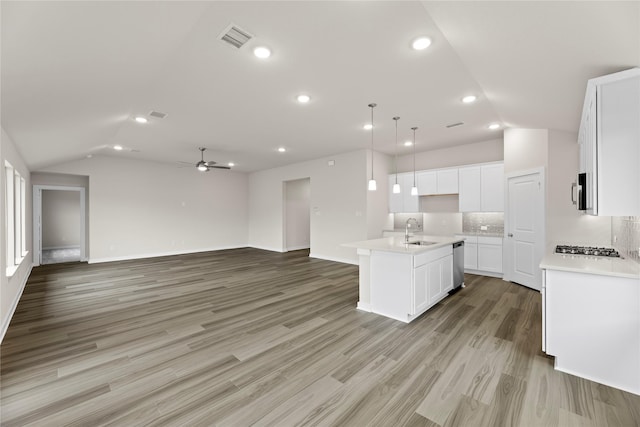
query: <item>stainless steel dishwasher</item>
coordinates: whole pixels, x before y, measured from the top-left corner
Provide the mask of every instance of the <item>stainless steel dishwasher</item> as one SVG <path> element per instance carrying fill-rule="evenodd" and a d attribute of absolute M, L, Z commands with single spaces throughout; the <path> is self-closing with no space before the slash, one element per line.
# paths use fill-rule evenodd
<path fill-rule="evenodd" d="M 454 290 L 458 290 L 459 287 L 464 287 L 464 240 L 459 242 L 453 243 L 453 286 Z"/>

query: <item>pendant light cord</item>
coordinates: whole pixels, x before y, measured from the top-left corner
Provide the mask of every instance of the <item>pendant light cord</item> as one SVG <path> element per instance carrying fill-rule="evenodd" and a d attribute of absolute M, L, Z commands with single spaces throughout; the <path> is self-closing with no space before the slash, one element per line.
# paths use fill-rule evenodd
<path fill-rule="evenodd" d="M 374 178 L 373 168 L 374 164 L 373 153 L 374 153 L 373 144 L 373 134 L 374 130 L 373 113 L 373 109 L 378 105 L 374 103 L 372 103 L 368 105 L 371 109 L 371 180 L 375 179 Z"/>
<path fill-rule="evenodd" d="M 415 137 L 415 133 L 418 128 L 416 127 L 414 127 L 412 128 L 413 132 L 413 161 L 414 181 L 413 183 L 415 188 L 416 184 L 416 176 L 415 157 L 415 144 L 416 146 Z"/>
<path fill-rule="evenodd" d="M 401 118 L 397 116 L 392 118 L 395 122 L 395 158 L 394 162 L 395 166 L 395 184 L 398 184 L 398 177 L 397 162 L 398 142 L 398 120 Z"/>

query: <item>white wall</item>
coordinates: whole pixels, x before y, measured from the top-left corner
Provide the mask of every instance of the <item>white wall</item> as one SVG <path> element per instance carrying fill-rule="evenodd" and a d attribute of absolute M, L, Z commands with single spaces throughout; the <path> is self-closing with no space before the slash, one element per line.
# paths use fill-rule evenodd
<path fill-rule="evenodd" d="M 389 214 L 389 200 L 388 175 L 391 171 L 391 157 L 377 152 L 375 152 L 373 158 L 373 175 L 377 184 L 377 191 L 366 191 L 367 205 L 367 213 L 366 217 L 367 225 L 367 234 L 366 239 L 374 239 L 382 237 L 382 230 L 389 229 L 393 229 L 393 214 Z M 371 150 L 366 150 L 367 164 L 367 175 L 366 179 L 367 183 L 371 176 Z"/>
<path fill-rule="evenodd" d="M 16 146 L 2 128 L 0 142 L 0 154 L 2 169 L 0 176 L 0 186 L 2 205 L 0 212 L 1 245 L 0 258 L 0 322 L 0 340 L 3 338 L 21 295 L 32 268 L 31 256 L 32 246 L 32 215 L 28 214 L 32 211 L 32 188 L 30 180 L 30 173 L 23 159 Z M 7 266 L 5 252 L 7 242 L 4 227 L 6 222 L 4 205 L 5 179 L 4 166 L 6 160 L 20 173 L 25 180 L 26 188 L 26 213 L 25 217 L 26 223 L 26 246 L 29 253 L 24 259 L 11 277 L 7 277 L 6 272 Z"/>
<path fill-rule="evenodd" d="M 505 129 L 504 134 L 504 160 L 505 174 L 517 171 L 523 171 L 541 167 L 546 168 L 548 163 L 548 129 Z"/>
<path fill-rule="evenodd" d="M 43 190 L 42 195 L 42 249 L 63 248 L 80 248 L 81 235 L 80 192 L 76 191 L 52 190 Z"/>
<path fill-rule="evenodd" d="M 355 250 L 340 246 L 344 243 L 367 239 L 368 229 L 367 174 L 366 149 L 253 173 L 249 177 L 249 244 L 254 247 L 276 251 L 283 251 L 285 247 L 283 239 L 283 182 L 310 177 L 311 188 L 310 256 L 320 258 L 352 263 L 358 263 Z M 386 208 L 382 214 L 378 212 L 371 214 L 387 216 Z M 334 166 L 327 165 L 330 160 L 335 162 Z"/>
<path fill-rule="evenodd" d="M 246 174 L 229 171 L 214 170 L 206 173 L 199 172 L 192 168 L 177 168 L 175 165 L 103 156 L 94 157 L 51 167 L 43 171 L 88 176 L 90 183 L 89 205 L 90 225 L 90 262 L 137 258 L 247 246 L 247 194 L 248 182 Z"/>
<path fill-rule="evenodd" d="M 416 153 L 416 170 L 423 170 L 450 167 L 478 163 L 490 162 L 503 160 L 504 152 L 503 138 L 497 138 L 486 141 L 439 149 Z M 413 171 L 413 154 L 407 154 L 398 157 L 398 172 L 406 172 Z M 412 148 L 406 147 L 408 153 Z"/>
<path fill-rule="evenodd" d="M 310 180 L 308 178 L 285 182 L 285 197 L 286 251 L 292 250 L 305 249 L 310 247 Z"/>
<path fill-rule="evenodd" d="M 611 217 L 601 216 L 596 217 L 578 211 L 571 201 L 570 196 L 571 183 L 575 182 L 579 166 L 579 148 L 577 142 L 577 134 L 549 130 L 548 157 L 547 202 L 547 241 L 552 244 L 556 242 L 560 243 L 611 246 Z"/>

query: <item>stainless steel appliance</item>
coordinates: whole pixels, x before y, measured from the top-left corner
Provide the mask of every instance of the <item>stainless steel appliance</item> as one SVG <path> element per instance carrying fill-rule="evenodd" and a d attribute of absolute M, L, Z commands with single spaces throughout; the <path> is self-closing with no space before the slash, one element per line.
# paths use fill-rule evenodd
<path fill-rule="evenodd" d="M 587 191 L 591 189 L 587 188 L 587 173 L 580 173 L 577 175 L 577 179 L 575 183 L 572 183 L 572 187 L 571 192 L 572 202 L 578 210 L 584 211 L 588 209 L 587 202 Z"/>
<path fill-rule="evenodd" d="M 557 245 L 555 249 L 555 253 L 570 255 L 586 255 L 591 256 L 614 257 L 620 257 L 620 255 L 615 249 L 611 248 L 598 247 L 584 246 L 562 245 Z M 455 252 L 454 257 L 455 259 Z"/>
<path fill-rule="evenodd" d="M 453 284 L 454 290 L 460 287 L 464 287 L 464 241 L 460 241 L 453 244 Z"/>

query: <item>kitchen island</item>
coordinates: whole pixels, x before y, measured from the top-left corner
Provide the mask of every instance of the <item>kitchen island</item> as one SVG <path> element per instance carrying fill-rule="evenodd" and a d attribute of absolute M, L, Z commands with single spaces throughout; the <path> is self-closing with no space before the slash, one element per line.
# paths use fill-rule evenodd
<path fill-rule="evenodd" d="M 408 323 L 419 316 L 448 295 L 453 288 L 453 244 L 464 240 L 458 237 L 421 235 L 411 237 L 410 243 L 405 243 L 405 237 L 395 236 L 344 244 L 343 246 L 356 248 L 359 256 L 359 294 L 358 309 L 378 314 Z"/>

